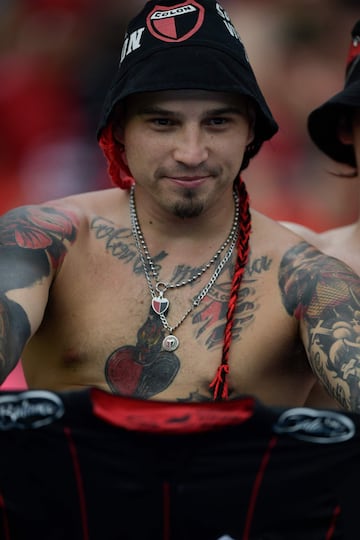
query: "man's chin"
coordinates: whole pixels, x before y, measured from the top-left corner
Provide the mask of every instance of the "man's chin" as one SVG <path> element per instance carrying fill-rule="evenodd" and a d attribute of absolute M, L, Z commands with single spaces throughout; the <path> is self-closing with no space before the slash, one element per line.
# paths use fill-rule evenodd
<path fill-rule="evenodd" d="M 200 216 L 203 211 L 203 205 L 200 201 L 190 200 L 190 197 L 187 201 L 180 203 L 176 203 L 174 207 L 174 212 L 176 216 L 183 219 L 188 218 L 194 218 Z"/>

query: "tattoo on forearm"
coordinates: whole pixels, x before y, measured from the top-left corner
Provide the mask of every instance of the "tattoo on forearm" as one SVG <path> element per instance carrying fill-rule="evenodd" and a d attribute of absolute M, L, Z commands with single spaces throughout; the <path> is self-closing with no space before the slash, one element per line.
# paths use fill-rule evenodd
<path fill-rule="evenodd" d="M 307 349 L 312 367 L 334 397 L 344 406 L 360 413 L 360 279 L 350 268 L 333 258 L 329 258 L 307 243 L 301 243 L 287 253 L 282 261 L 279 279 L 284 304 L 289 314 L 305 321 L 307 330 Z"/>
<path fill-rule="evenodd" d="M 339 404 L 346 408 L 346 398 L 343 386 L 340 384 L 341 380 L 332 382 L 320 359 L 320 355 L 315 353 L 313 363 L 315 372 L 317 373 L 328 392 L 331 395 L 337 400 Z M 331 368 L 330 371 L 331 374 Z"/>

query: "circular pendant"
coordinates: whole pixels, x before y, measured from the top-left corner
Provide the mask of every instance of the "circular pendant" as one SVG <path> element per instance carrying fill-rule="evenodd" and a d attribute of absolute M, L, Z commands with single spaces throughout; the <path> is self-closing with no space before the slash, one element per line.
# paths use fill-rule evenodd
<path fill-rule="evenodd" d="M 162 345 L 163 349 L 169 352 L 173 352 L 174 351 L 178 348 L 179 344 L 179 341 L 177 337 L 173 335 L 169 335 L 165 337 L 162 343 Z"/>

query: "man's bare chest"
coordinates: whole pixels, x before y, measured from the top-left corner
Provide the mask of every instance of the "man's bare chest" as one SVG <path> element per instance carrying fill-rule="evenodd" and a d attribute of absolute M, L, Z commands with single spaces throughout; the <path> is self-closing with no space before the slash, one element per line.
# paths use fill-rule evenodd
<path fill-rule="evenodd" d="M 130 231 L 126 229 L 114 228 L 109 224 L 95 221 L 89 243 L 70 253 L 52 287 L 43 323 L 26 352 L 30 364 L 40 356 L 47 359 L 46 369 L 58 371 L 65 385 L 73 384 L 100 386 L 118 394 L 148 399 L 193 400 L 212 399 L 209 387 L 223 358 L 225 334 L 233 270 L 230 262 L 208 288 L 213 273 L 212 269 L 184 286 L 171 288 L 164 293 L 168 304 L 163 314 L 154 303 L 154 293 L 158 294 L 155 282 L 151 290 Z M 262 331 L 266 325 L 280 328 L 284 313 L 268 295 L 269 275 L 267 266 L 259 260 L 244 277 L 238 295 L 231 333 L 229 361 L 230 369 L 229 381 L 233 395 L 250 391 L 259 385 L 271 370 L 276 374 L 287 361 L 291 343 L 272 333 Z M 159 253 L 156 261 L 163 273 L 169 272 L 165 254 Z M 177 266 L 176 273 L 184 272 L 183 277 L 196 270 L 190 265 Z M 176 337 L 176 348 L 163 347 L 170 335 Z M 205 287 L 207 292 L 198 299 Z"/>

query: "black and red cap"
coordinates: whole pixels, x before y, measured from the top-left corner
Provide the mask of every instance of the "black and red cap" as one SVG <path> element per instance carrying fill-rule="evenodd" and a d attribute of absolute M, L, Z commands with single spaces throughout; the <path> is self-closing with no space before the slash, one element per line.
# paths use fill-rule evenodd
<path fill-rule="evenodd" d="M 311 138 L 318 148 L 331 158 L 338 162 L 346 164 L 352 167 L 356 167 L 356 159 L 353 145 L 342 143 L 339 137 L 339 123 L 342 116 L 352 114 L 354 108 L 360 108 L 360 19 L 355 25 L 351 34 L 351 42 L 347 57 L 344 89 L 331 98 L 322 105 L 311 112 L 308 118 L 308 130 Z"/>
<path fill-rule="evenodd" d="M 168 90 L 197 89 L 224 92 L 237 92 L 252 99 L 256 112 L 254 149 L 252 155 L 256 153 L 264 141 L 271 138 L 277 131 L 278 127 L 259 88 L 242 42 L 225 9 L 216 0 L 186 0 L 182 2 L 171 0 L 148 1 L 139 14 L 129 23 L 125 37 L 118 70 L 106 97 L 98 130 L 99 139 L 103 128 L 107 126 L 115 105 L 128 96 L 136 93 Z"/>

